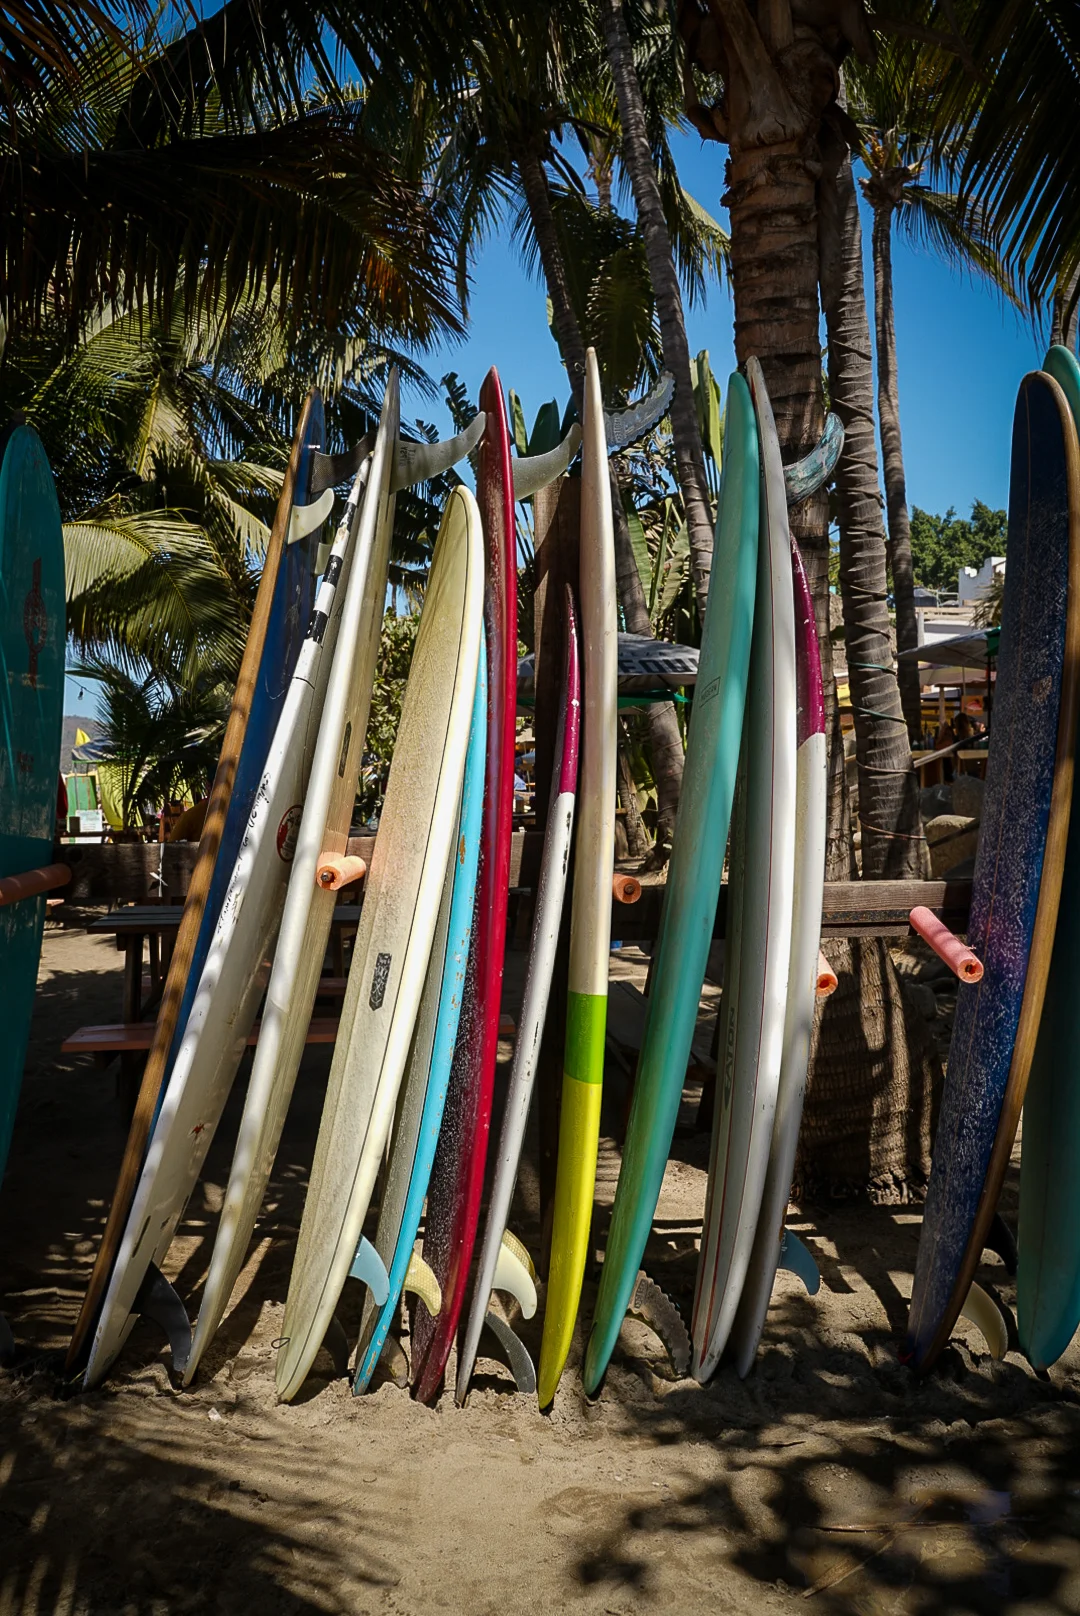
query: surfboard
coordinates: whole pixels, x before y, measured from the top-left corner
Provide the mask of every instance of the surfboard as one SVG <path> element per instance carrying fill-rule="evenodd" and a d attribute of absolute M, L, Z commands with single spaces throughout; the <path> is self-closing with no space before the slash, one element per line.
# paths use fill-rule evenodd
<path fill-rule="evenodd" d="M 351 551 L 350 574 L 341 587 L 342 611 L 293 859 L 244 1107 L 186 1375 L 189 1382 L 221 1321 L 243 1264 L 274 1161 L 306 1039 L 329 938 L 337 892 L 316 882 L 317 866 L 324 852 L 345 854 L 360 769 L 383 616 L 394 503 L 390 488 L 400 414 L 397 372 L 391 372 Z"/>
<path fill-rule="evenodd" d="M 795 863 L 796 731 L 795 633 L 790 538 L 782 462 L 771 410 L 759 363 L 752 358 L 745 367 L 757 423 L 761 460 L 757 586 L 740 769 L 732 820 L 727 930 L 719 1044 L 720 1056 L 709 1176 L 691 1330 L 693 1375 L 703 1382 L 711 1376 L 726 1345 L 746 1275 L 759 1216 L 771 1145 L 783 1050 L 791 954 Z"/>
<path fill-rule="evenodd" d="M 308 504 L 311 460 L 324 435 L 321 397 L 313 391 L 303 406 L 276 510 L 222 747 L 208 802 L 200 844 L 170 962 L 155 1029 L 103 1235 L 67 1354 L 68 1371 L 80 1367 L 109 1283 L 170 1066 L 210 944 L 227 881 L 235 861 L 279 709 L 280 668 L 295 662 L 313 590 L 309 550 L 287 543 L 294 505 Z M 279 665 L 273 673 L 263 670 L 264 658 Z"/>
<path fill-rule="evenodd" d="M 954 1025 L 918 1250 L 906 1350 L 918 1370 L 929 1369 L 948 1340 L 975 1274 L 996 1208 L 1023 1101 L 1042 1012 L 1058 913 L 1069 826 L 1080 693 L 1080 453 L 1070 407 L 1056 380 L 1034 372 L 1021 382 L 1013 424 L 1009 514 L 1009 548 L 983 813 L 972 888 L 968 941 L 985 966 L 980 983 L 958 985 Z"/>
<path fill-rule="evenodd" d="M 553 775 L 537 890 L 529 960 L 487 1218 L 467 1324 L 458 1361 L 455 1395 L 458 1404 L 465 1402 L 493 1289 L 502 1288 L 514 1295 L 528 1318 L 536 1309 L 535 1287 L 529 1266 L 521 1264 L 513 1245 L 504 1240 L 517 1176 L 545 1022 L 563 910 L 575 811 L 580 733 L 581 693 L 577 619 L 572 592 L 567 586 L 564 613 L 566 652 L 561 704 L 553 753 L 559 764 Z"/>
<path fill-rule="evenodd" d="M 0 797 L 0 877 L 21 875 L 51 863 L 56 818 L 64 686 L 65 612 L 64 555 L 61 519 L 54 482 L 42 444 L 33 428 L 23 424 L 10 428 L 0 448 Z M 4 1012 L 0 1059 L 0 1180 L 8 1157 L 28 1042 L 46 910 L 44 891 L 0 907 L 0 971 Z"/>
<path fill-rule="evenodd" d="M 470 492 L 459 485 L 448 499 L 435 548 L 353 955 L 288 1294 L 276 1378 L 278 1397 L 287 1402 L 298 1393 L 332 1322 L 340 1293 L 349 1273 L 376 1278 L 385 1297 L 388 1276 L 361 1232 L 390 1130 L 427 972 L 450 852 L 455 841 L 478 666 L 483 614 L 483 545 L 479 510 Z"/>
<path fill-rule="evenodd" d="M 606 1370 L 634 1290 L 660 1192 L 680 1104 L 718 903 L 742 733 L 756 590 L 760 500 L 758 439 L 749 389 L 737 372 L 730 381 L 712 575 L 699 661 L 697 691 L 690 720 L 684 776 L 657 941 L 646 1018 L 593 1323 L 585 1357 L 584 1382 L 588 1395 L 594 1394 Z"/>
<path fill-rule="evenodd" d="M 337 576 L 347 561 L 348 525 L 337 549 L 337 565 L 320 588 L 268 751 L 227 887 L 170 1072 L 91 1347 L 84 1382 L 91 1387 L 106 1374 L 139 1310 L 139 1293 L 152 1267 L 159 1267 L 195 1185 L 240 1064 L 268 976 L 340 613 L 334 610 Z M 317 524 L 293 542 L 311 571 L 318 543 Z M 264 690 L 276 688 L 277 674 L 261 675 Z M 187 1353 L 182 1349 L 174 1368 L 185 1370 Z"/>
<path fill-rule="evenodd" d="M 751 1369 L 764 1324 L 778 1266 L 796 1268 L 803 1252 L 795 1250 L 796 1237 L 785 1226 L 804 1098 L 817 986 L 826 841 L 827 791 L 826 735 L 820 657 L 812 597 L 798 547 L 792 539 L 791 554 L 794 591 L 797 710 L 797 741 L 795 791 L 795 861 L 791 956 L 787 1002 L 773 1138 L 759 1217 L 748 1269 L 729 1339 L 729 1350 L 739 1376 L 745 1378 Z M 813 1276 L 813 1265 L 804 1271 Z"/>
<path fill-rule="evenodd" d="M 542 1409 L 552 1402 L 572 1343 L 588 1252 L 598 1149 L 607 1006 L 616 788 L 618 622 L 611 495 L 599 370 L 594 349 L 588 349 L 585 380 L 581 490 L 580 591 L 583 650 L 583 718 L 569 954 L 567 1018 L 551 1250 L 538 1378 L 538 1397 Z"/>
<path fill-rule="evenodd" d="M 487 423 L 480 447 L 477 482 L 486 551 L 484 622 L 489 684 L 485 790 L 476 914 L 459 1036 L 445 1104 L 443 1129 L 430 1177 L 423 1257 L 439 1281 L 442 1306 L 436 1319 L 421 1302 L 413 1318 L 413 1380 L 416 1398 L 427 1403 L 437 1397 L 461 1313 L 477 1229 L 486 1160 L 497 1051 L 505 940 L 513 798 L 517 625 L 517 571 L 514 484 L 509 433 L 501 383 L 493 367 L 484 379 L 479 402 Z"/>
<path fill-rule="evenodd" d="M 1077 1057 L 1080 1041 L 1080 825 L 1075 783 L 1060 902 L 1045 999 L 1025 1098 L 1018 1226 L 1017 1319 L 1020 1347 L 1036 1368 L 1046 1369 L 1065 1352 L 1080 1322 L 1080 1194 L 1076 1170 L 1080 1141 L 1080 1087 Z M 1049 350 L 1043 368 L 1062 386 L 1075 424 L 1080 425 L 1080 364 L 1068 349 L 1058 344 Z"/>
<path fill-rule="evenodd" d="M 414 1250 L 440 1129 L 460 1016 L 473 923 L 478 868 L 485 765 L 488 697 L 485 648 L 481 644 L 457 841 L 452 849 L 443 902 L 391 1144 L 381 1197 L 374 1247 L 388 1272 L 387 1298 L 380 1307 L 369 1288 L 362 1317 L 353 1390 L 358 1394 L 367 1388 L 382 1353 L 404 1288 L 425 1295 L 429 1312 L 436 1313 L 442 1304 L 438 1283 Z"/>

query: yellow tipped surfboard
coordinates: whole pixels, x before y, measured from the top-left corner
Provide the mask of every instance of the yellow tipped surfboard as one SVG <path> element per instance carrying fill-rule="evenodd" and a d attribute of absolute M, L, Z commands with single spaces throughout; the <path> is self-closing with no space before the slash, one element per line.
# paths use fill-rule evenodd
<path fill-rule="evenodd" d="M 572 1343 L 588 1251 L 598 1148 L 608 985 L 616 787 L 617 665 L 617 605 L 611 496 L 599 371 L 594 351 L 589 349 L 585 379 L 581 495 L 580 592 L 584 660 L 583 719 L 568 985 L 568 1002 L 552 1244 L 538 1381 L 540 1407 L 552 1402 Z"/>

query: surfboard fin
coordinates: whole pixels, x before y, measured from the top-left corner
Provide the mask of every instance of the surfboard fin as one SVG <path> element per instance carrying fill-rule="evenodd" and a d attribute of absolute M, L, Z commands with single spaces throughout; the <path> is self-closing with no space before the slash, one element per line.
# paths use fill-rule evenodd
<path fill-rule="evenodd" d="M 675 388 L 675 380 L 672 374 L 665 370 L 650 393 L 633 405 L 622 411 L 604 412 L 605 433 L 608 449 L 619 450 L 638 440 L 660 421 L 668 411 Z"/>
<path fill-rule="evenodd" d="M 961 1315 L 973 1323 L 983 1336 L 992 1358 L 996 1360 L 1003 1359 L 1008 1348 L 1008 1329 L 1000 1307 L 994 1300 L 978 1283 L 973 1281 L 961 1310 Z"/>
<path fill-rule="evenodd" d="M 1016 1241 L 1011 1230 L 1000 1212 L 995 1212 L 984 1243 L 984 1249 L 992 1251 L 1000 1257 L 1010 1277 L 1016 1277 L 1018 1263 L 1018 1254 Z"/>
<path fill-rule="evenodd" d="M 823 433 L 817 445 L 805 457 L 784 468 L 784 475 L 787 503 L 789 507 L 802 501 L 822 487 L 832 475 L 843 447 L 844 439 L 844 427 L 838 416 L 831 411 L 827 416 Z"/>
<path fill-rule="evenodd" d="M 803 1282 L 808 1295 L 816 1295 L 820 1287 L 820 1274 L 816 1261 L 805 1243 L 790 1229 L 784 1228 L 777 1267 L 793 1273 Z"/>
<path fill-rule="evenodd" d="M 385 1339 L 378 1360 L 378 1366 L 395 1385 L 401 1388 L 407 1388 L 409 1371 L 407 1358 L 399 1340 L 393 1334 L 388 1334 Z"/>
<path fill-rule="evenodd" d="M 368 433 L 351 449 L 335 455 L 330 455 L 317 451 L 313 453 L 309 490 L 313 498 L 347 479 L 354 478 L 365 460 L 372 452 L 375 441 L 375 433 Z"/>
<path fill-rule="evenodd" d="M 294 505 L 291 512 L 286 543 L 291 545 L 308 536 L 323 524 L 332 510 L 335 496 L 333 488 L 327 488 L 315 501 L 307 505 Z"/>
<path fill-rule="evenodd" d="M 524 1318 L 531 1319 L 535 1314 L 537 1306 L 536 1278 L 534 1265 L 526 1248 L 508 1229 L 503 1234 L 491 1289 L 509 1293 L 518 1303 Z"/>
<path fill-rule="evenodd" d="M 192 1344 L 192 1331 L 186 1310 L 177 1292 L 155 1264 L 150 1263 L 134 1300 L 132 1312 L 149 1319 L 158 1325 L 169 1342 L 174 1370 L 181 1374 L 186 1368 Z"/>
<path fill-rule="evenodd" d="M 515 500 L 523 500 L 530 497 L 553 481 L 566 470 L 580 447 L 582 432 L 579 423 L 574 422 L 561 442 L 547 453 L 513 459 L 512 463 Z"/>
<path fill-rule="evenodd" d="M 381 1308 L 389 1298 L 389 1277 L 382 1259 L 370 1241 L 365 1236 L 361 1236 L 352 1264 L 349 1270 L 349 1276 L 359 1280 L 368 1286 L 375 1304 Z"/>
<path fill-rule="evenodd" d="M 691 1356 L 690 1339 L 678 1307 L 644 1271 L 640 1269 L 627 1310 L 628 1315 L 637 1318 L 648 1325 L 664 1345 L 677 1376 L 682 1379 L 689 1371 Z"/>
<path fill-rule="evenodd" d="M 334 1363 L 335 1377 L 340 1378 L 347 1377 L 349 1370 L 349 1346 L 345 1330 L 336 1314 L 331 1317 L 323 1342 L 323 1347 L 330 1355 Z"/>
<path fill-rule="evenodd" d="M 466 429 L 450 439 L 435 443 L 398 441 L 391 479 L 391 492 L 397 492 L 405 487 L 428 481 L 448 471 L 475 448 L 483 434 L 486 422 L 485 413 L 480 410 Z"/>
<path fill-rule="evenodd" d="M 425 1305 L 430 1315 L 435 1318 L 441 1311 L 442 1303 L 441 1288 L 437 1277 L 434 1272 L 415 1249 L 410 1257 L 402 1289 L 416 1295 Z"/>
<path fill-rule="evenodd" d="M 536 1371 L 529 1353 L 516 1333 L 497 1313 L 489 1309 L 485 1316 L 484 1327 L 495 1339 L 511 1371 L 518 1392 L 527 1395 L 535 1395 L 537 1388 Z"/>

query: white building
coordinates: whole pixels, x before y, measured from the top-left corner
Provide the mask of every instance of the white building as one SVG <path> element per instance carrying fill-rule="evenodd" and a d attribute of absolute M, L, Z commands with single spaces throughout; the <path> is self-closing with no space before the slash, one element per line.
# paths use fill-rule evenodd
<path fill-rule="evenodd" d="M 958 605 L 963 606 L 974 606 L 988 592 L 996 578 L 1005 571 L 1006 557 L 992 555 L 986 559 L 979 569 L 965 566 L 960 569 L 958 580 Z"/>

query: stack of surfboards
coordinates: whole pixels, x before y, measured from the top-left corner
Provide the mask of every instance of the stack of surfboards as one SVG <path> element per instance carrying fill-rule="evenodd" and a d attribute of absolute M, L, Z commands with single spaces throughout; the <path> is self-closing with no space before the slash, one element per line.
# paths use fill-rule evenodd
<path fill-rule="evenodd" d="M 499 1337 L 519 1385 L 551 1404 L 574 1342 L 590 1246 L 604 1057 L 614 840 L 619 629 L 607 433 L 596 355 L 588 352 L 582 427 L 548 456 L 514 460 L 499 376 L 488 373 L 474 427 L 447 445 L 400 445 L 398 387 L 391 376 L 375 438 L 344 458 L 323 455 L 319 399 L 307 403 L 286 479 L 200 859 L 118 1192 L 72 1355 L 90 1335 L 87 1384 L 107 1373 L 138 1313 L 152 1315 L 169 1333 L 175 1366 L 190 1381 L 225 1317 L 266 1194 L 325 958 L 336 891 L 361 873 L 348 842 L 382 622 L 396 490 L 479 446 L 476 498 L 461 484 L 449 495 L 432 560 L 375 850 L 362 904 L 275 1364 L 279 1397 L 294 1398 L 326 1343 L 344 1368 L 350 1353 L 336 1311 L 350 1278 L 367 1286 L 352 1373 L 356 1393 L 369 1386 L 380 1359 L 397 1362 L 396 1321 L 405 1292 L 413 1295 L 411 1382 L 420 1400 L 437 1397 L 461 1325 L 455 1396 L 465 1400 L 486 1325 Z M 731 379 L 713 583 L 700 656 L 685 776 L 629 1131 L 583 1375 L 589 1393 L 601 1382 L 638 1283 L 681 1096 L 731 824 L 731 881 L 721 1044 L 724 1054 L 693 1324 L 693 1371 L 707 1378 L 730 1341 L 742 1374 L 752 1363 L 778 1264 L 809 1270 L 784 1221 L 801 1108 L 816 981 L 824 844 L 824 726 L 813 605 L 787 520 L 787 502 L 831 468 L 803 465 L 785 474 L 760 366 Z M 582 441 L 580 591 L 562 601 L 565 654 L 554 771 L 525 993 L 486 1223 L 479 1231 L 499 1023 L 508 890 L 517 668 L 515 504 L 564 468 Z M 537 1368 L 494 1299 L 506 1294 L 530 1317 L 539 1305 L 535 1269 L 509 1221 L 563 915 L 573 838 L 567 1023 L 552 1240 Z M 259 1037 L 196 1329 L 160 1270 L 228 1097 L 253 1020 L 265 994 Z M 355 479 L 333 541 L 318 551 L 318 534 L 343 474 Z M 364 1232 L 381 1181 L 373 1239 Z"/>

